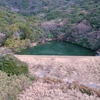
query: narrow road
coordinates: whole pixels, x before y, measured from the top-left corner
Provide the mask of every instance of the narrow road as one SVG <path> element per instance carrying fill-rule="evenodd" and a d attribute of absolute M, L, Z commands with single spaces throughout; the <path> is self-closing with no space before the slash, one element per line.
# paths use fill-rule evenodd
<path fill-rule="evenodd" d="M 27 64 L 30 59 L 32 63 L 32 60 L 45 60 L 43 59 L 48 60 L 59 60 L 57 61 L 61 60 L 60 61 L 69 59 L 72 60 L 79 60 L 90 59 L 88 60 L 94 59 L 94 60 L 96 59 L 100 59 L 100 57 L 98 56 L 59 56 L 51 55 L 53 56 L 47 55 L 43 56 L 45 55 L 13 55 L 22 61 L 26 62 Z"/>

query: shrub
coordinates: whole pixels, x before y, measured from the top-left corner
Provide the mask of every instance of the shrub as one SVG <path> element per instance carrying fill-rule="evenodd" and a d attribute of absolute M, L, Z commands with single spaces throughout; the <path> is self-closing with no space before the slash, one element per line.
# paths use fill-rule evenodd
<path fill-rule="evenodd" d="M 1 55 L 0 58 L 0 70 L 1 70 L 7 73 L 9 77 L 10 76 L 15 74 L 16 75 L 24 74 L 28 74 L 28 66 L 23 62 L 22 62 L 13 56 L 11 55 Z"/>
<path fill-rule="evenodd" d="M 28 77 L 27 77 L 24 75 L 17 76 L 15 75 L 8 77 L 10 76 L 6 76 L 8 75 L 4 72 L 0 71 L 0 100 L 19 100 L 19 96 L 18 95 L 26 88 L 30 85 L 32 84 L 32 80 Z"/>
<path fill-rule="evenodd" d="M 26 40 L 22 40 L 19 38 L 14 39 L 14 36 L 11 37 L 6 39 L 8 40 L 5 41 L 5 46 L 10 48 L 11 49 L 15 52 L 18 52 L 27 47 L 27 38 Z"/>

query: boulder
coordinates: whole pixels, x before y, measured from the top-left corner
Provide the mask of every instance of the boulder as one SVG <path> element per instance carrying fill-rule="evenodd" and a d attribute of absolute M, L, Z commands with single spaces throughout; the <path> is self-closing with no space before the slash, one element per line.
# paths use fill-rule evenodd
<path fill-rule="evenodd" d="M 6 38 L 6 35 L 4 33 L 0 32 L 0 46 L 2 46 Z"/>

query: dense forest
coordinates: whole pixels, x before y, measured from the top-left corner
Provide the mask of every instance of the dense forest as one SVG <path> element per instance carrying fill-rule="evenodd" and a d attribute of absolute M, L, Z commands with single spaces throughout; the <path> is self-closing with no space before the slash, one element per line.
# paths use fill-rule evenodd
<path fill-rule="evenodd" d="M 44 40 L 46 38 L 56 38 L 57 40 L 66 41 L 83 46 L 84 47 L 91 48 L 92 50 L 96 50 L 100 48 L 100 14 L 99 16 L 100 10 L 100 1 L 98 0 L 41 0 L 0 0 L 0 46 L 4 45 L 10 48 L 14 51 L 16 52 L 21 50 L 27 47 L 31 43 Z"/>

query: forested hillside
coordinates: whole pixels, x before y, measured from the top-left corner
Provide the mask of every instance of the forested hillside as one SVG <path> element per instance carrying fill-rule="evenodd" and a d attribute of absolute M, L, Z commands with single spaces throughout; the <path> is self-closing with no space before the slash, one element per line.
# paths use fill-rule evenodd
<path fill-rule="evenodd" d="M 26 48 L 24 47 L 28 46 L 29 41 L 30 42 L 34 42 L 37 41 L 41 38 L 43 37 L 42 31 L 43 30 L 38 27 L 37 26 L 38 22 L 39 23 L 37 19 L 38 18 L 33 15 L 31 15 L 27 17 L 16 13 L 17 12 L 8 11 L 3 8 L 0 8 L 0 45 L 1 45 L 5 44 L 4 45 L 9 47 L 10 48 L 15 50 L 16 48 L 16 51 L 21 51 L 19 50 Z"/>
<path fill-rule="evenodd" d="M 13 48 L 23 49 L 29 42 L 33 42 L 41 40 L 45 38 L 56 38 L 59 40 L 71 42 L 85 47 L 90 48 L 94 50 L 100 49 L 100 1 L 98 0 L 0 0 L 0 6 L 1 4 L 0 13 L 0 37 L 2 37 L 2 42 L 0 39 L 1 45 L 3 44 L 13 49 Z M 16 43 L 15 48 L 14 46 L 15 42 Z"/>

